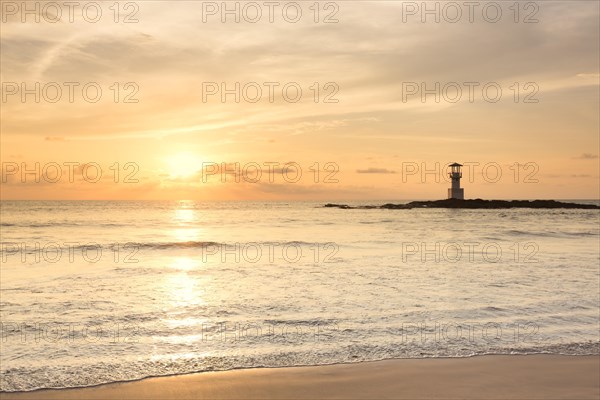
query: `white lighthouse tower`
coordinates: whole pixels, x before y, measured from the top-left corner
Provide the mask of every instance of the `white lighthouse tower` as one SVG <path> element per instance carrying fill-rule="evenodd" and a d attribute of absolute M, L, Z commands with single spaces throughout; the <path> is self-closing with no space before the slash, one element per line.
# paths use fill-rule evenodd
<path fill-rule="evenodd" d="M 448 189 L 448 199 L 455 199 L 464 200 L 464 189 L 460 187 L 460 180 L 462 177 L 462 173 L 461 169 L 462 165 L 457 163 L 450 164 L 451 172 L 449 172 L 449 176 L 451 179 L 451 188 Z"/>

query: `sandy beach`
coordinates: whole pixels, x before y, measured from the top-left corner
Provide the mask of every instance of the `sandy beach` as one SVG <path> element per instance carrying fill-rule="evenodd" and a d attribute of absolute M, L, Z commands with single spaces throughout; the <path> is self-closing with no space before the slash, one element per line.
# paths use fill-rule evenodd
<path fill-rule="evenodd" d="M 226 399 L 449 399 L 598 399 L 600 395 L 600 358 L 596 356 L 531 355 L 527 356 L 485 356 L 469 358 L 423 359 L 408 359 L 325 366 L 279 368 L 263 368 L 194 374 L 146 379 L 139 381 L 103 385 L 87 388 L 59 390 L 45 390 L 23 393 L 0 393 L 0 399 Z"/>

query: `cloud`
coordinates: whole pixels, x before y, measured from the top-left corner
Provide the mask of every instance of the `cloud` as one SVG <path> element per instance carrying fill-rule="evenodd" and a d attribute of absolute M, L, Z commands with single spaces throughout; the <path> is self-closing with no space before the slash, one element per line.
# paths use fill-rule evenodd
<path fill-rule="evenodd" d="M 395 174 L 396 172 L 397 171 L 390 170 L 383 168 L 370 168 L 366 169 L 360 169 L 356 170 L 357 173 L 362 174 Z"/>
<path fill-rule="evenodd" d="M 588 153 L 584 153 L 577 157 L 574 157 L 574 159 L 582 159 L 586 160 L 597 159 L 599 158 L 599 156 L 594 154 Z"/>
<path fill-rule="evenodd" d="M 594 175 L 599 153 L 579 155 L 581 151 L 597 152 L 598 48 L 598 4 L 583 2 L 540 2 L 539 23 L 515 23 L 510 4 L 503 5 L 503 21 L 491 24 L 482 19 L 482 9 L 478 6 L 474 24 L 465 20 L 469 12 L 464 8 L 461 23 L 422 23 L 419 14 L 403 24 L 402 2 L 340 2 L 336 24 L 315 24 L 309 3 L 301 2 L 305 17 L 298 24 L 282 22 L 280 5 L 274 23 L 267 22 L 265 7 L 261 23 L 222 23 L 219 14 L 202 24 L 202 2 L 179 2 L 177 7 L 166 7 L 163 2 L 140 2 L 139 23 L 115 25 L 109 3 L 103 4 L 104 17 L 97 25 L 78 19 L 77 24 L 21 23 L 18 17 L 2 32 L 0 82 L 57 83 L 64 89 L 60 103 L 21 101 L 18 94 L 2 106 L 2 155 L 24 152 L 24 159 L 44 159 L 52 143 L 52 156 L 70 160 L 74 153 L 81 161 L 125 156 L 162 173 L 153 177 L 167 189 L 181 190 L 168 196 L 187 196 L 184 190 L 190 184 L 190 193 L 201 193 L 202 174 L 191 170 L 181 178 L 163 171 L 162 160 L 185 149 L 199 154 L 200 160 L 288 160 L 291 156 L 306 169 L 317 160 L 321 168 L 326 161 L 336 161 L 349 179 L 328 187 L 339 191 L 365 179 L 360 174 L 398 174 L 400 161 L 415 159 L 468 159 L 474 154 L 489 161 L 506 154 L 506 159 L 527 160 L 527 149 L 536 148 L 536 162 L 544 166 L 559 161 L 556 171 Z M 419 94 L 403 101 L 403 86 L 406 82 L 423 83 L 429 88 L 457 81 L 464 94 L 459 103 L 437 102 L 431 94 L 425 104 Z M 262 99 L 258 103 L 235 102 L 230 94 L 224 104 L 219 93 L 203 101 L 204 82 L 226 83 L 227 89 L 255 81 L 262 89 Z M 234 172 L 230 161 L 225 168 L 210 168 L 210 182 L 253 180 L 261 172 L 263 183 L 269 174 L 265 167 Z M 487 81 L 500 83 L 504 94 L 498 104 L 482 101 L 482 87 Z M 286 82 L 296 82 L 302 87 L 302 99 L 296 103 L 284 102 L 281 91 Z M 82 87 L 91 81 L 101 85 L 103 96 L 97 104 L 86 101 L 82 95 Z M 296 186 L 263 189 L 281 197 L 313 189 Z M 530 81 L 539 86 L 539 104 L 521 104 L 532 91 L 524 86 Z M 124 87 L 128 82 L 140 86 L 134 97 L 139 103 L 123 103 L 132 92 Z M 77 82 L 74 101 L 69 103 L 65 82 Z M 471 104 L 465 82 L 480 82 Z M 271 103 L 265 82 L 279 82 Z M 377 195 L 376 189 L 359 187 L 366 197 Z M 571 177 L 567 173 L 552 181 L 555 185 Z M 282 168 L 271 171 L 281 182 Z M 384 183 L 382 194 L 395 190 Z M 564 168 L 571 164 L 580 164 L 576 171 Z M 521 20 L 531 11 L 521 8 Z M 239 184 L 240 199 L 247 186 Z M 326 83 L 335 83 L 340 89 L 332 90 Z M 324 102 L 331 95 L 338 103 Z M 305 181 L 314 174 L 305 170 Z M 222 193 L 233 189 L 227 184 Z"/>
<path fill-rule="evenodd" d="M 589 178 L 592 176 L 588 174 L 572 174 L 571 177 L 574 178 Z"/>

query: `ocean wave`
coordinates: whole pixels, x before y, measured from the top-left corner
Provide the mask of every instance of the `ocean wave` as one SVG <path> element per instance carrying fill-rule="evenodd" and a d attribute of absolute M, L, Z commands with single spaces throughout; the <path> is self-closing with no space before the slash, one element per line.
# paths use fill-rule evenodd
<path fill-rule="evenodd" d="M 120 227 L 127 226 L 126 224 L 118 223 L 95 223 L 92 225 L 88 222 L 63 222 L 54 221 L 42 223 L 38 222 L 32 223 L 5 223 L 7 222 L 0 223 L 0 227 L 9 227 L 32 228 L 43 228 L 50 227 L 48 228 L 67 227 L 108 227 Z"/>
<path fill-rule="evenodd" d="M 577 237 L 596 236 L 600 235 L 598 231 L 585 231 L 577 232 L 555 231 L 542 231 L 544 232 L 536 231 L 513 230 L 509 230 L 505 232 L 509 235 L 518 236 L 528 236 L 549 237 L 553 238 L 570 237 Z"/>
<path fill-rule="evenodd" d="M 115 247 L 123 249 L 158 249 L 183 248 L 203 248 L 211 246 L 224 246 L 227 244 L 208 241 L 186 241 L 184 242 L 136 242 L 114 243 L 91 243 L 72 245 L 67 244 L 69 243 L 47 242 L 27 243 L 20 251 L 29 254 L 40 252 L 52 251 L 60 248 L 62 251 L 75 250 L 114 249 Z M 16 242 L 2 242 L 2 249 L 0 249 L 0 254 L 5 253 L 12 253 L 16 250 L 12 246 L 20 246 L 24 243 Z"/>
<path fill-rule="evenodd" d="M 220 371 L 266 367 L 270 368 L 340 364 L 399 359 L 464 358 L 487 355 L 523 355 L 546 354 L 578 356 L 600 355 L 600 342 L 586 342 L 518 347 L 492 347 L 479 349 L 435 347 L 431 348 L 411 347 L 397 343 L 384 345 L 348 344 L 333 348 L 320 348 L 318 352 L 312 348 L 302 351 L 274 351 L 269 353 L 246 355 L 235 354 L 228 356 L 174 356 L 161 359 L 126 361 L 121 360 L 112 362 L 90 358 L 89 362 L 75 365 L 65 365 L 7 368 L 1 370 L 0 392 L 32 391 L 42 389 L 58 389 L 97 386 L 102 384 L 132 381 L 153 377 L 169 376 L 212 371 Z"/>
<path fill-rule="evenodd" d="M 159 249 L 182 248 L 205 248 L 211 246 L 222 246 L 226 244 L 222 243 L 207 241 L 185 241 L 183 242 L 135 242 L 127 243 L 127 245 L 133 248 L 152 249 Z"/>
<path fill-rule="evenodd" d="M 184 241 L 162 242 L 132 242 L 110 243 L 96 243 L 92 242 L 83 244 L 75 244 L 56 242 L 39 241 L 34 243 L 8 242 L 1 242 L 0 253 L 13 254 L 16 250 L 28 254 L 34 254 L 40 252 L 56 251 L 59 247 L 62 251 L 79 250 L 110 249 L 140 250 L 141 249 L 157 250 L 178 249 L 196 249 L 214 247 L 218 247 L 222 249 L 238 246 L 262 246 L 269 247 L 288 246 L 303 247 L 320 245 L 325 246 L 332 243 L 326 242 L 284 241 L 267 241 L 227 243 L 223 242 L 205 241 Z"/>

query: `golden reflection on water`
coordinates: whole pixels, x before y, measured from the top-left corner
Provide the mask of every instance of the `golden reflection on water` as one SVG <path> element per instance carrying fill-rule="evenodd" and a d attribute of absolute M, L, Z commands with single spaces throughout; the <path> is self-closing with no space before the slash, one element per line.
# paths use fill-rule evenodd
<path fill-rule="evenodd" d="M 183 201 L 179 203 L 179 208 L 175 209 L 173 220 L 180 227 L 172 230 L 172 234 L 174 241 L 183 242 L 199 241 L 202 231 L 203 230 L 194 226 L 198 222 L 199 218 L 197 210 L 190 208 L 193 203 L 191 202 Z"/>
<path fill-rule="evenodd" d="M 164 322 L 172 329 L 191 327 L 200 327 L 208 321 L 196 312 L 192 317 L 188 310 L 196 308 L 200 309 L 207 304 L 207 295 L 205 285 L 206 278 L 202 273 L 203 266 L 198 257 L 176 256 L 168 264 L 170 271 L 161 283 L 161 289 L 165 294 L 165 304 L 170 310 Z M 186 242 L 199 241 L 203 230 L 195 226 L 199 220 L 199 212 L 193 208 L 193 201 L 180 201 L 173 215 L 173 222 L 176 228 L 171 230 L 170 234 L 175 242 Z M 184 343 L 195 339 L 195 335 L 174 335 L 168 340 Z"/>
<path fill-rule="evenodd" d="M 171 299 L 173 306 L 189 306 L 202 305 L 206 303 L 203 297 L 205 293 L 204 289 L 200 285 L 202 279 L 199 274 L 191 274 L 194 272 L 199 272 L 201 267 L 199 261 L 188 257 L 178 257 L 169 265 L 173 269 L 172 273 L 167 274 L 165 284 L 169 291 L 172 295 Z"/>
<path fill-rule="evenodd" d="M 198 316 L 180 318 L 188 313 L 190 308 L 201 307 L 207 305 L 206 292 L 205 287 L 202 285 L 203 281 L 202 275 L 194 273 L 200 271 L 201 265 L 198 260 L 188 257 L 177 257 L 168 265 L 173 271 L 166 275 L 164 280 L 161 285 L 163 290 L 167 296 L 165 300 L 171 310 L 165 322 L 172 328 L 191 326 L 199 326 L 207 320 Z"/>
<path fill-rule="evenodd" d="M 189 223 L 194 221 L 197 219 L 196 210 L 187 208 L 179 208 L 175 210 L 175 221 L 179 222 L 181 224 Z"/>
<path fill-rule="evenodd" d="M 188 257 L 176 257 L 170 265 L 171 268 L 176 270 L 183 271 L 190 271 L 199 267 L 199 262 L 196 260 L 192 258 Z"/>
<path fill-rule="evenodd" d="M 201 229 L 187 228 L 182 229 L 175 229 L 171 232 L 176 242 L 184 242 L 199 241 L 201 234 Z"/>

